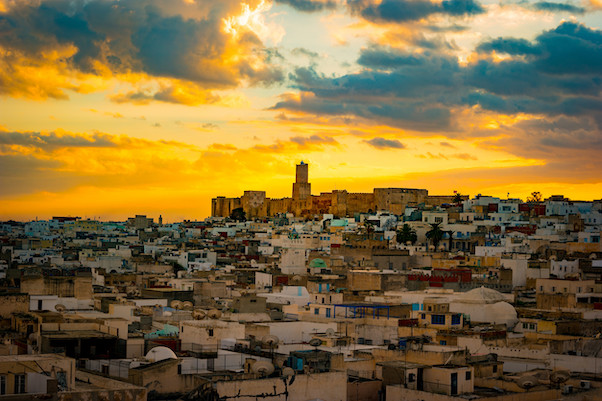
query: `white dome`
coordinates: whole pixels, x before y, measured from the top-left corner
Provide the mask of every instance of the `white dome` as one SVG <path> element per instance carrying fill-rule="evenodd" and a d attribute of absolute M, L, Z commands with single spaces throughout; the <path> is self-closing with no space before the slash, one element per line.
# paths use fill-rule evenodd
<path fill-rule="evenodd" d="M 471 323 L 472 322 L 499 324 L 504 324 L 509 328 L 514 327 L 518 321 L 517 313 L 514 307 L 510 304 L 506 302 L 498 302 L 493 304 L 481 304 L 479 305 L 471 303 L 450 303 L 450 311 L 458 313 L 462 313 L 470 316 Z"/>
<path fill-rule="evenodd" d="M 464 303 L 481 303 L 491 304 L 499 302 L 506 302 L 507 298 L 501 293 L 495 290 L 488 288 L 484 287 L 480 287 L 469 291 L 461 295 L 457 298 L 457 302 Z"/>
<path fill-rule="evenodd" d="M 152 362 L 156 362 L 161 361 L 167 359 L 178 359 L 174 352 L 170 348 L 163 346 L 159 346 L 154 348 L 153 348 L 147 353 L 145 357 L 148 361 Z"/>

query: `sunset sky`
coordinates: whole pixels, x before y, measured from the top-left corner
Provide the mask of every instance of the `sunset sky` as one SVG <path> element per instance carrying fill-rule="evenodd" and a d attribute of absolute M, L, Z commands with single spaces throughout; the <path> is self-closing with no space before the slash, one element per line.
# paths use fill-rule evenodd
<path fill-rule="evenodd" d="M 269 1 L 199 0 L 0 0 L 0 219 L 47 219 L 54 215 L 71 215 L 108 220 L 143 214 L 169 221 L 207 218 L 212 196 L 241 196 L 244 190 L 266 190 L 268 198 L 290 196 L 296 163 L 308 162 L 313 194 L 338 189 L 370 193 L 374 187 L 428 188 L 430 194 L 484 194 L 525 198 L 533 191 L 587 200 L 602 198 L 602 8 L 601 0 L 550 1 L 516 0 L 280 0 Z"/>

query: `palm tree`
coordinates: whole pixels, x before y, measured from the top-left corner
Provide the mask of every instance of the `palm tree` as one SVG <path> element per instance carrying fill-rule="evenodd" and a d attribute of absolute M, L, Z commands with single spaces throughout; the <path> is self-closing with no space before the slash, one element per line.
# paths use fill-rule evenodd
<path fill-rule="evenodd" d="M 413 244 L 417 241 L 417 235 L 415 231 L 410 225 L 406 224 L 405 223 L 401 229 L 397 231 L 396 238 L 397 243 L 402 244 L 409 242 Z"/>
<path fill-rule="evenodd" d="M 426 233 L 426 237 L 431 241 L 435 248 L 436 250 L 439 243 L 443 238 L 445 233 L 441 228 L 441 223 L 434 223 L 432 224 L 431 225 L 431 229 Z"/>

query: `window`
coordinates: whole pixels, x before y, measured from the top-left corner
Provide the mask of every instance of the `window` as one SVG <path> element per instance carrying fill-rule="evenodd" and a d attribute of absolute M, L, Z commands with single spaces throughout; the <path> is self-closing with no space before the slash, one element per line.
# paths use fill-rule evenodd
<path fill-rule="evenodd" d="M 315 315 L 319 315 L 319 309 L 318 308 L 314 308 L 314 313 Z"/>
<path fill-rule="evenodd" d="M 458 314 L 454 315 L 452 315 L 452 319 L 451 321 L 452 325 L 459 325 L 461 322 L 460 315 Z"/>
<path fill-rule="evenodd" d="M 251 298 L 250 303 L 255 303 L 258 301 L 256 299 L 252 299 Z"/>
<path fill-rule="evenodd" d="M 471 380 L 471 371 L 466 371 L 465 379 L 467 380 Z"/>
<path fill-rule="evenodd" d="M 529 329 L 531 330 L 535 330 L 536 328 L 536 324 L 532 323 L 529 324 Z"/>
<path fill-rule="evenodd" d="M 492 367 L 492 371 L 493 373 L 497 373 L 498 369 L 498 365 L 493 365 Z"/>
<path fill-rule="evenodd" d="M 528 325 L 530 324 L 527 323 L 522 323 L 522 328 L 524 329 L 528 329 Z"/>
<path fill-rule="evenodd" d="M 6 377 L 5 375 L 1 375 L 0 378 L 0 395 L 5 395 L 6 393 Z"/>
<path fill-rule="evenodd" d="M 421 316 L 422 319 L 426 319 L 426 314 L 422 313 Z"/>
<path fill-rule="evenodd" d="M 445 323 L 445 315 L 432 315 L 431 318 L 431 324 L 444 325 Z"/>
<path fill-rule="evenodd" d="M 214 329 L 208 329 L 208 336 L 213 337 L 214 335 Z"/>
<path fill-rule="evenodd" d="M 330 309 L 326 309 L 325 314 L 326 312 L 326 316 L 327 318 L 331 317 L 331 311 Z"/>
<path fill-rule="evenodd" d="M 23 374 L 18 374 L 14 376 L 14 384 L 15 394 L 22 394 L 26 392 L 25 389 L 25 375 Z"/>
<path fill-rule="evenodd" d="M 410 373 L 408 376 L 408 382 L 414 382 L 415 380 L 415 375 L 414 373 Z"/>
<path fill-rule="evenodd" d="M 556 288 L 554 285 L 552 288 L 552 292 L 556 292 Z"/>

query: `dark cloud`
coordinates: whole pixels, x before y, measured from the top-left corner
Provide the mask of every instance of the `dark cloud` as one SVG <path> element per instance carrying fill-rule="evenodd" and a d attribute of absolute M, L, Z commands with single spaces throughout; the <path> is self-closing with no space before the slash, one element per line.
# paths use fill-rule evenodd
<path fill-rule="evenodd" d="M 70 147 L 115 147 L 119 145 L 114 141 L 112 136 L 106 134 L 98 133 L 86 136 L 68 133 L 63 133 L 51 132 L 47 133 L 33 132 L 12 132 L 0 131 L 0 146 L 20 145 L 19 146 L 40 148 L 49 151 L 59 148 Z"/>
<path fill-rule="evenodd" d="M 440 3 L 428 1 L 414 0 L 384 0 L 378 3 L 375 3 L 369 0 L 349 0 L 348 4 L 351 10 L 355 13 L 370 21 L 379 22 L 400 23 L 425 19 L 432 15 L 441 14 L 452 16 L 457 16 L 474 15 L 483 13 L 484 9 L 479 3 L 472 0 L 445 0 Z"/>
<path fill-rule="evenodd" d="M 540 53 L 540 49 L 527 40 L 520 38 L 498 38 L 493 40 L 488 41 L 477 46 L 476 50 L 480 52 L 489 52 L 493 51 L 501 53 L 505 53 L 511 55 L 532 55 Z"/>
<path fill-rule="evenodd" d="M 299 145 L 303 147 L 313 145 L 324 145 L 322 144 L 331 145 L 338 145 L 338 142 L 331 137 L 316 135 L 312 135 L 308 137 L 302 137 L 298 136 L 290 138 L 290 141 Z"/>
<path fill-rule="evenodd" d="M 320 115 L 354 116 L 384 122 L 393 126 L 402 127 L 421 131 L 444 130 L 451 130 L 451 114 L 449 108 L 440 104 L 440 99 L 450 96 L 455 96 L 459 67 L 455 58 L 426 53 L 421 55 L 413 56 L 397 51 L 379 48 L 371 48 L 364 51 L 360 57 L 361 62 L 375 69 L 335 78 L 323 76 L 311 68 L 298 68 L 291 77 L 296 87 L 304 92 L 311 92 L 316 96 L 284 97 L 272 108 L 305 112 Z"/>
<path fill-rule="evenodd" d="M 361 65 L 372 68 L 383 68 L 387 69 L 393 67 L 397 68 L 404 65 L 413 66 L 421 65 L 425 61 L 423 57 L 405 53 L 397 50 L 383 48 L 381 47 L 371 47 L 362 51 L 362 52 L 357 62 Z"/>
<path fill-rule="evenodd" d="M 602 32 L 574 22 L 564 22 L 556 28 L 542 33 L 531 43 L 521 40 L 500 38 L 481 44 L 478 48 L 479 52 L 494 50 L 524 57 L 496 62 L 489 60 L 481 60 L 466 69 L 466 83 L 475 89 L 463 99 L 470 105 L 478 105 L 487 110 L 514 114 L 521 113 L 591 117 L 602 126 L 602 117 L 599 112 L 602 107 Z"/>
<path fill-rule="evenodd" d="M 362 50 L 357 61 L 364 69 L 354 73 L 335 77 L 321 74 L 312 68 L 299 68 L 289 77 L 300 94 L 282 96 L 273 108 L 308 121 L 317 118 L 325 122 L 345 123 L 349 126 L 370 123 L 409 130 L 440 134 L 451 137 L 499 135 L 500 139 L 490 144 L 525 158 L 553 161 L 565 148 L 575 163 L 598 164 L 602 134 L 602 32 L 574 22 L 564 22 L 555 28 L 542 32 L 531 41 L 512 38 L 497 38 L 480 44 L 476 49 L 482 55 L 461 66 L 455 57 L 426 50 L 414 52 L 382 46 L 370 46 Z M 489 115 L 493 112 L 509 115 L 525 114 L 530 123 L 524 121 L 511 126 L 485 130 L 461 125 L 469 108 L 471 113 Z M 469 153 L 441 153 L 442 157 L 475 160 Z M 509 58 L 498 60 L 485 54 L 492 51 L 508 54 Z M 554 126 L 546 126 L 543 121 L 553 122 Z M 441 157 L 435 151 L 432 156 Z"/>
<path fill-rule="evenodd" d="M 469 28 L 466 26 L 459 25 L 455 24 L 448 26 L 431 25 L 424 27 L 427 29 L 432 32 L 463 32 L 468 30 Z"/>
<path fill-rule="evenodd" d="M 299 11 L 306 12 L 314 12 L 326 10 L 332 10 L 337 8 L 337 2 L 333 0 L 276 0 L 277 3 L 284 4 L 288 5 L 295 9 Z"/>
<path fill-rule="evenodd" d="M 372 139 L 363 141 L 366 143 L 375 148 L 383 150 L 386 149 L 404 149 L 405 145 L 398 140 L 384 139 L 386 138 L 377 137 Z"/>
<path fill-rule="evenodd" d="M 540 1 L 533 4 L 532 5 L 533 8 L 540 11 L 559 12 L 567 12 L 577 14 L 582 14 L 586 11 L 584 8 L 576 6 L 566 3 L 557 3 L 544 1 Z"/>
<path fill-rule="evenodd" d="M 319 53 L 309 50 L 305 48 L 295 48 L 290 52 L 294 55 L 302 55 L 313 59 L 319 57 Z"/>
<path fill-rule="evenodd" d="M 233 0 L 218 1 L 192 5 L 183 3 L 167 7 L 164 2 L 152 0 L 147 1 L 131 0 L 112 1 L 98 0 L 55 0 L 46 2 L 14 2 L 0 17 L 0 45 L 4 50 L 2 60 L 9 68 L 15 68 L 22 62 L 55 63 L 66 68 L 65 75 L 72 71 L 94 74 L 143 72 L 153 76 L 183 80 L 206 90 L 234 88 L 244 81 L 254 85 L 269 85 L 282 80 L 284 76 L 275 62 L 279 59 L 277 51 L 267 49 L 253 32 L 242 29 L 234 36 L 224 31 L 224 19 L 239 11 L 240 3 Z M 75 89 L 64 86 L 55 93 L 48 90 L 47 96 L 64 97 L 61 89 Z M 54 51 L 64 56 L 58 60 L 45 58 Z M 12 80 L 4 79 L 3 86 L 16 85 Z M 69 46 L 74 48 L 75 52 L 66 52 Z M 12 93 L 9 89 L 3 88 L 5 93 Z"/>

